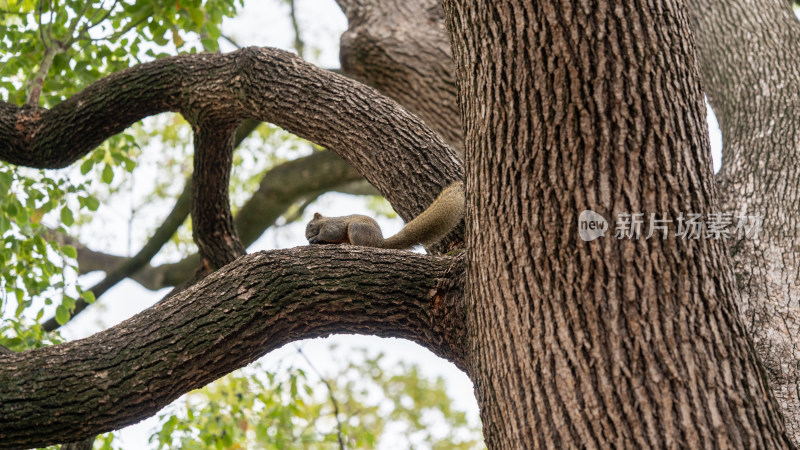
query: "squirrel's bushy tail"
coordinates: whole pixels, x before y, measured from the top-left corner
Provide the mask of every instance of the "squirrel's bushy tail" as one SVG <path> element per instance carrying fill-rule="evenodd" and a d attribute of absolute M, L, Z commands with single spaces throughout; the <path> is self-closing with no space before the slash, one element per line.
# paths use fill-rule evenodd
<path fill-rule="evenodd" d="M 431 245 L 439 241 L 459 223 L 464 215 L 465 209 L 465 197 L 463 183 L 459 181 L 452 184 L 442 191 L 435 201 L 424 211 L 405 226 L 400 232 L 384 241 L 382 247 L 393 249 L 406 249 L 418 244 Z"/>

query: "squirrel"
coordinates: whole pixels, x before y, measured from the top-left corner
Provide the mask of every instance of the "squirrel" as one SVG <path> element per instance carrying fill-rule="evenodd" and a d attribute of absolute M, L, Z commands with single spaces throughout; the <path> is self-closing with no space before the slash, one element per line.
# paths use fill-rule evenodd
<path fill-rule="evenodd" d="M 324 217 L 316 212 L 311 220 L 307 225 L 305 234 L 310 244 L 332 244 L 345 243 L 362 246 L 391 249 L 408 249 L 418 244 L 431 245 L 437 242 L 453 229 L 463 219 L 465 208 L 465 197 L 463 183 L 459 181 L 448 186 L 427 209 L 411 221 L 399 232 L 388 239 L 384 239 L 378 223 L 370 217 L 362 215 L 352 215 L 337 217 Z"/>

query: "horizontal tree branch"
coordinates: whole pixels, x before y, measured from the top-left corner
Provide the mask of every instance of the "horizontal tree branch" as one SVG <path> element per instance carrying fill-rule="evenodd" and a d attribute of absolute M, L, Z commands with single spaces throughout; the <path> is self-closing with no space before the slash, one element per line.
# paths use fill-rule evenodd
<path fill-rule="evenodd" d="M 309 246 L 245 255 L 182 292 L 109 329 L 82 340 L 0 356 L 0 448 L 44 446 L 59 442 L 74 441 L 129 425 L 150 416 L 182 394 L 202 386 L 280 346 L 299 339 L 325 336 L 335 333 L 354 333 L 405 338 L 421 344 L 463 368 L 465 364 L 463 287 L 464 257 L 425 256 L 416 253 L 345 246 Z"/>

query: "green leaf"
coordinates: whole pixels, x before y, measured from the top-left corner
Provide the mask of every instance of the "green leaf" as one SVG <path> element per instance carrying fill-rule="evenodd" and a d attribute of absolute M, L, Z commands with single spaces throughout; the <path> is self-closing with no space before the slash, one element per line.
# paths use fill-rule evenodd
<path fill-rule="evenodd" d="M 70 226 L 74 223 L 74 219 L 72 213 L 72 211 L 67 207 L 62 207 L 60 215 L 62 223 L 66 226 Z"/>
<path fill-rule="evenodd" d="M 194 24 L 198 26 L 202 26 L 204 21 L 204 15 L 202 10 L 200 9 L 190 8 L 189 12 L 191 19 Z"/>
<path fill-rule="evenodd" d="M 81 164 L 80 169 L 80 171 L 82 175 L 86 175 L 92 168 L 94 165 L 94 161 L 91 159 L 87 159 Z"/>
<path fill-rule="evenodd" d="M 76 259 L 78 254 L 77 255 L 77 250 L 72 246 L 68 245 L 64 245 L 61 249 L 65 256 L 69 257 L 70 258 Z"/>
<path fill-rule="evenodd" d="M 56 309 L 56 313 L 55 317 L 57 322 L 61 325 L 63 325 L 69 321 L 70 317 L 70 313 L 64 305 L 59 305 Z"/>
<path fill-rule="evenodd" d="M 93 211 L 97 211 L 99 207 L 99 202 L 96 198 L 92 196 L 89 196 L 85 198 L 85 204 L 89 210 Z"/>
<path fill-rule="evenodd" d="M 0 171 L 0 192 L 7 192 L 11 187 L 13 179 L 13 174 L 9 171 Z"/>
<path fill-rule="evenodd" d="M 201 39 L 201 42 L 205 51 L 212 52 L 217 51 L 218 49 L 218 44 L 217 40 L 209 38 L 203 38 L 205 39 Z"/>
<path fill-rule="evenodd" d="M 12 201 L 7 204 L 6 209 L 7 212 L 10 217 L 16 216 L 18 211 L 17 205 L 17 201 Z"/>
<path fill-rule="evenodd" d="M 62 300 L 62 304 L 68 311 L 72 311 L 74 308 L 76 301 L 76 299 L 71 297 L 67 295 L 64 295 Z"/>
<path fill-rule="evenodd" d="M 43 237 L 42 236 L 37 234 L 34 238 L 34 243 L 38 252 L 42 255 L 46 255 L 47 251 L 47 248 L 46 243 Z"/>
<path fill-rule="evenodd" d="M 110 165 L 106 164 L 104 167 L 102 174 L 102 181 L 107 184 L 109 184 L 112 182 L 114 175 L 113 171 Z"/>
<path fill-rule="evenodd" d="M 94 303 L 96 299 L 94 293 L 90 291 L 82 291 L 81 296 L 86 302 L 90 304 Z"/>

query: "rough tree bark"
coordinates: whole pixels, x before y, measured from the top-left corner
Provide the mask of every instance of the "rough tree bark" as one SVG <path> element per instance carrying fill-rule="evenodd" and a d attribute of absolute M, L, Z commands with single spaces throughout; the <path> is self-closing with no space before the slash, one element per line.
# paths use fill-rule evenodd
<path fill-rule="evenodd" d="M 191 121 L 210 110 L 236 118 L 251 118 L 276 124 L 299 136 L 310 140 L 340 155 L 393 203 L 401 217 L 408 220 L 423 210 L 446 185 L 460 177 L 461 162 L 456 153 L 421 121 L 394 102 L 362 84 L 311 65 L 289 53 L 267 48 L 249 48 L 226 54 L 183 55 L 136 66 L 103 79 L 51 109 L 23 107 L 0 102 L 0 157 L 10 163 L 45 168 L 63 167 L 74 162 L 108 137 L 123 130 L 138 119 L 165 111 L 179 111 Z"/>
<path fill-rule="evenodd" d="M 341 36 L 340 57 L 342 69 L 345 73 L 377 89 L 400 103 L 422 119 L 454 148 L 463 153 L 463 138 L 456 96 L 457 92 L 449 40 L 444 24 L 443 12 L 439 1 L 433 0 L 377 1 L 369 0 L 336 0 L 348 18 L 348 30 Z"/>
<path fill-rule="evenodd" d="M 700 94 L 684 11 L 671 2 L 617 2 L 573 10 L 573 2 L 450 2 L 446 14 L 455 45 L 466 138 L 469 225 L 466 279 L 462 257 L 439 257 L 351 247 L 305 248 L 243 256 L 184 292 L 107 331 L 82 341 L 0 357 L 0 424 L 0 446 L 33 445 L 87 436 L 144 418 L 181 393 L 205 383 L 279 345 L 303 337 L 344 331 L 401 336 L 421 343 L 464 369 L 475 382 L 489 448 L 694 446 L 789 447 L 781 419 L 765 385 L 733 302 L 735 293 L 725 251 L 719 242 L 702 240 L 578 241 L 577 213 L 587 207 L 611 217 L 623 211 L 677 215 L 681 211 L 709 212 L 715 206 Z M 236 116 L 288 122 L 300 134 L 341 153 L 387 195 L 405 218 L 417 212 L 460 171 L 460 160 L 420 122 L 373 92 L 336 78 L 328 79 L 287 55 L 249 49 L 237 55 L 181 57 L 144 66 L 110 77 L 49 112 L 0 103 L 0 157 L 57 165 L 69 163 L 65 141 L 81 150 L 125 123 L 107 123 L 99 130 L 90 110 L 115 113 L 114 96 L 137 114 L 196 107 L 208 95 Z M 128 91 L 154 68 L 161 93 Z M 290 109 L 271 109 L 286 99 L 300 100 Z"/>
<path fill-rule="evenodd" d="M 762 361 L 768 370 L 771 386 L 785 413 L 788 428 L 796 443 L 800 438 L 800 286 L 800 222 L 800 128 L 796 111 L 800 110 L 800 61 L 797 50 L 800 46 L 800 23 L 794 15 L 789 2 L 775 0 L 722 2 L 714 0 L 689 0 L 689 5 L 700 56 L 700 66 L 708 99 L 718 118 L 724 141 L 723 164 L 717 178 L 722 209 L 730 213 L 758 216 L 763 220 L 757 240 L 747 239 L 734 243 L 731 251 L 737 283 L 742 296 L 741 309 Z"/>
<path fill-rule="evenodd" d="M 191 209 L 193 229 L 193 238 L 203 259 L 203 265 L 215 270 L 229 263 L 245 253 L 245 247 L 240 241 L 235 228 L 229 200 L 229 183 L 234 147 L 235 132 L 241 122 L 233 117 L 224 108 L 220 111 L 210 110 L 216 113 L 207 118 L 207 112 L 199 118 L 198 123 L 192 125 L 194 129 L 194 147 L 195 147 Z"/>
<path fill-rule="evenodd" d="M 800 259 L 796 221 L 800 209 L 796 186 L 798 136 L 795 116 L 784 112 L 797 110 L 800 85 L 797 62 L 798 22 L 788 2 L 774 1 L 745 2 L 737 1 L 690 0 L 688 4 L 694 33 L 698 41 L 700 66 L 709 100 L 719 118 L 725 145 L 722 168 L 717 180 L 721 210 L 734 215 L 752 215 L 765 219 L 759 241 L 730 241 L 737 287 L 742 295 L 740 305 L 749 334 L 754 338 L 757 351 L 768 372 L 771 388 L 782 407 L 790 434 L 796 443 L 800 434 L 800 371 L 800 351 L 797 344 L 798 328 L 798 279 L 795 261 Z M 426 90 L 424 96 L 400 96 L 392 93 L 398 89 L 385 85 L 395 79 L 384 76 L 385 70 L 363 73 L 363 68 L 384 67 L 387 63 L 404 64 L 410 62 L 401 55 L 415 55 L 414 61 L 424 67 L 442 64 L 431 56 L 438 52 L 438 45 L 428 35 L 439 27 L 396 27 L 392 15 L 383 14 L 382 2 L 363 1 L 347 2 L 348 16 L 360 17 L 342 40 L 342 65 L 356 72 L 355 76 L 378 88 L 413 110 L 421 101 L 433 116 L 450 116 L 455 93 L 450 90 Z M 377 31 L 393 27 L 405 30 L 401 40 Z M 426 4 L 408 17 L 428 17 Z M 412 72 L 414 68 L 405 68 L 402 72 Z M 396 50 L 398 40 L 404 47 Z M 401 57 L 386 56 L 398 53 Z"/>
<path fill-rule="evenodd" d="M 152 415 L 183 393 L 200 387 L 288 342 L 338 333 L 357 333 L 410 339 L 463 366 L 463 344 L 454 339 L 458 335 L 444 328 L 453 323 L 463 323 L 462 311 L 449 303 L 460 298 L 463 258 L 439 257 L 347 246 L 308 246 L 285 250 L 250 254 L 236 260 L 188 289 L 114 327 L 85 339 L 0 357 L 0 448 L 30 447 L 80 439 L 129 425 Z"/>
<path fill-rule="evenodd" d="M 589 208 L 611 219 L 623 211 L 677 217 L 681 211 L 712 212 L 715 202 L 703 103 L 685 9 L 676 1 L 597 2 L 590 7 L 565 0 L 546 2 L 445 0 L 459 82 L 466 142 L 468 201 L 467 249 L 469 362 L 489 448 L 640 448 L 684 446 L 691 448 L 778 448 L 790 446 L 777 405 L 771 397 L 735 305 L 736 293 L 725 249 L 721 241 L 681 239 L 619 240 L 609 235 L 591 243 L 578 240 L 578 213 Z"/>
<path fill-rule="evenodd" d="M 300 286 L 296 277 L 304 277 L 303 282 L 325 286 L 328 275 L 344 285 L 327 288 L 328 300 L 313 309 L 327 318 L 319 322 L 292 298 L 269 310 L 270 319 L 263 320 L 251 309 L 215 305 L 210 316 L 207 311 L 175 306 L 173 298 L 189 302 L 206 296 L 236 302 L 254 298 L 255 293 L 238 288 L 226 297 L 213 277 L 162 303 L 174 306 L 181 321 L 191 323 L 191 330 L 164 326 L 170 314 L 158 306 L 91 339 L 2 357 L 0 381 L 0 446 L 39 445 L 78 439 L 143 419 L 202 379 L 204 383 L 242 365 L 276 345 L 325 331 L 325 320 L 336 325 L 327 332 L 348 330 L 348 322 L 361 324 L 349 330 L 373 333 L 373 326 L 381 327 L 383 306 L 336 310 L 334 298 L 352 301 L 351 289 L 362 289 L 365 295 L 377 295 L 399 308 L 385 320 L 397 321 L 385 331 L 406 337 L 425 336 L 434 340 L 426 345 L 464 368 L 459 315 L 464 311 L 455 304 L 461 295 L 444 296 L 445 289 L 460 290 L 463 265 L 449 257 L 440 269 L 425 266 L 426 281 L 412 281 L 414 271 L 406 264 L 389 264 L 398 271 L 386 274 L 393 288 L 402 288 L 404 278 L 423 288 L 425 304 L 375 284 L 382 266 L 363 256 L 365 266 L 338 261 L 334 254 L 304 261 L 300 252 L 283 256 L 302 265 L 302 275 L 274 264 L 269 266 L 271 285 L 258 289 L 258 295 L 282 295 Z M 337 152 L 381 188 L 400 214 L 410 218 L 422 211 L 442 188 L 459 177 L 462 161 L 435 133 L 393 101 L 356 82 L 312 66 L 287 53 L 269 49 L 250 49 L 226 55 L 195 55 L 170 58 L 132 68 L 102 80 L 50 110 L 18 107 L 0 102 L 0 156 L 9 161 L 47 168 L 71 163 L 101 141 L 141 117 L 164 110 L 177 110 L 202 127 L 201 114 L 210 110 L 227 111 L 232 118 L 250 117 L 273 122 Z M 170 336 L 168 344 L 182 355 L 199 340 L 214 344 L 200 347 L 189 360 L 172 358 L 170 349 L 154 360 L 166 365 L 144 362 L 156 349 L 151 347 L 138 352 L 124 348 L 164 333 Z M 370 283 L 360 286 L 342 274 L 321 269 L 329 264 L 353 268 Z M 91 357 L 85 357 L 89 348 L 115 359 L 117 372 L 110 375 Z M 245 344 L 248 326 L 263 334 L 243 359 L 235 347 Z M 409 311 L 421 307 L 437 311 L 431 321 L 421 321 Z M 185 370 L 185 376 L 171 377 L 171 387 L 158 388 L 160 377 Z M 248 285 L 257 284 L 244 273 L 222 272 Z M 446 241 L 453 245 L 462 240 L 463 227 L 457 228 Z M 211 353 L 231 355 L 231 365 L 210 357 Z M 203 320 L 227 322 L 225 333 Z M 86 373 L 94 373 L 103 383 L 87 382 Z M 406 252 L 397 252 L 397 259 L 417 258 Z M 358 255 L 369 250 L 351 248 L 343 251 Z M 205 176 L 226 176 L 218 171 L 205 171 Z M 454 279 L 437 289 L 441 277 Z M 293 322 L 302 328 L 300 332 L 290 331 Z M 109 394 L 109 384 L 121 389 Z M 116 402 L 128 394 L 130 402 Z M 240 265 L 253 259 L 239 258 Z M 265 256 L 280 259 L 281 253 Z M 100 418 L 97 408 L 105 411 Z"/>

